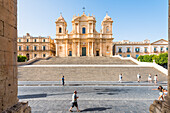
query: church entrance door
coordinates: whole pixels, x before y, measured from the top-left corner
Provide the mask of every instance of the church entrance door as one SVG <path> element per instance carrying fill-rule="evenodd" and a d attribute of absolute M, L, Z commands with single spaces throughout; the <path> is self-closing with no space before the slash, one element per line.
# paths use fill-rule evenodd
<path fill-rule="evenodd" d="M 72 56 L 72 51 L 69 51 L 69 56 Z"/>
<path fill-rule="evenodd" d="M 99 56 L 99 51 L 96 51 L 96 56 Z"/>
<path fill-rule="evenodd" d="M 82 56 L 86 56 L 86 47 L 82 47 Z"/>
<path fill-rule="evenodd" d="M 29 54 L 26 54 L 27 60 L 29 60 Z"/>

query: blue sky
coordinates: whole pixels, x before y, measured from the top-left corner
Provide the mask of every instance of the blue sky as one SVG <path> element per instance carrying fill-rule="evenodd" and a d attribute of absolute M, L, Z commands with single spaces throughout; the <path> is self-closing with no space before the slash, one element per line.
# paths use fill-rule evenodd
<path fill-rule="evenodd" d="M 18 36 L 24 36 L 27 32 L 34 36 L 50 36 L 55 39 L 56 28 L 55 24 L 55 20 L 60 16 L 60 11 L 67 23 L 68 32 L 71 32 L 72 28 L 71 22 L 73 15 L 83 14 L 83 7 L 85 7 L 85 14 L 95 15 L 96 19 L 96 30 L 99 32 L 101 28 L 101 22 L 105 16 L 107 11 L 109 16 L 113 19 L 114 23 L 113 24 L 113 37 L 116 38 L 112 41 L 130 40 L 131 41 L 142 41 L 145 39 L 149 39 L 153 42 L 162 38 L 168 40 L 168 0 L 18 0 Z"/>

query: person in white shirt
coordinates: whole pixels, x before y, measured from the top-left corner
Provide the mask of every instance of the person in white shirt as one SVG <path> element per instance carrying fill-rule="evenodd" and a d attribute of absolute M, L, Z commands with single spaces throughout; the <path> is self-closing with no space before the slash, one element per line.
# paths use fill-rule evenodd
<path fill-rule="evenodd" d="M 119 77 L 119 81 L 121 84 L 122 80 L 122 74 L 120 74 Z"/>
<path fill-rule="evenodd" d="M 141 76 L 138 72 L 137 77 L 137 81 L 140 82 L 141 80 Z"/>
<path fill-rule="evenodd" d="M 77 108 L 77 112 L 80 112 L 79 108 L 78 110 L 78 105 L 77 100 L 79 97 L 77 95 L 77 91 L 74 91 L 74 94 L 72 96 L 72 107 L 68 110 L 71 112 L 73 112 L 72 109 L 74 106 Z"/>
<path fill-rule="evenodd" d="M 156 74 L 154 77 L 154 83 L 157 84 L 158 78 L 158 76 Z"/>
<path fill-rule="evenodd" d="M 148 76 L 148 82 L 151 83 L 152 83 L 152 77 L 150 73 Z"/>

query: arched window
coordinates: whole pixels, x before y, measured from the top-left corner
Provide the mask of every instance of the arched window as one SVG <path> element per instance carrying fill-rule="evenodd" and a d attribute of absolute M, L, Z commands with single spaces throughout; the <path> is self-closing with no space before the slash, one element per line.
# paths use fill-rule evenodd
<path fill-rule="evenodd" d="M 62 33 L 62 29 L 63 28 L 59 27 L 59 33 Z"/>
<path fill-rule="evenodd" d="M 109 27 L 107 25 L 106 30 L 106 32 L 109 32 Z"/>
<path fill-rule="evenodd" d="M 107 46 L 107 52 L 109 50 L 109 46 Z"/>
<path fill-rule="evenodd" d="M 86 28 L 84 26 L 82 29 L 82 34 L 85 34 L 86 32 Z"/>

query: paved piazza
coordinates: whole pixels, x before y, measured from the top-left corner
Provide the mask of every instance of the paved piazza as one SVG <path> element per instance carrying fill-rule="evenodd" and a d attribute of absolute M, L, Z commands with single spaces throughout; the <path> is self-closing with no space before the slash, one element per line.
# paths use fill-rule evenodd
<path fill-rule="evenodd" d="M 71 105 L 71 100 L 73 91 L 76 90 L 78 91 L 78 95 L 79 97 L 78 102 L 80 110 L 85 113 L 149 113 L 149 108 L 150 104 L 152 104 L 154 100 L 158 98 L 158 91 L 154 91 L 151 89 L 156 88 L 158 87 L 156 86 L 63 86 L 65 87 L 59 86 L 19 86 L 18 89 L 18 96 L 21 102 L 22 101 L 27 100 L 32 109 L 32 113 L 68 113 L 68 110 Z M 74 107 L 74 112 L 76 112 L 76 110 Z"/>

